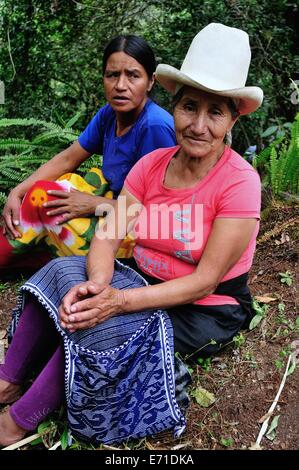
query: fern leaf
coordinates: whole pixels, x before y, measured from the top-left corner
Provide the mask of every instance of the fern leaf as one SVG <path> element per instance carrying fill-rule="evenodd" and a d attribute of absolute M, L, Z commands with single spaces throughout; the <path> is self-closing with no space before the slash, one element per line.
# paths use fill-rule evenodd
<path fill-rule="evenodd" d="M 73 126 L 78 120 L 81 116 L 82 113 L 79 111 L 66 123 L 65 127 L 68 128 L 72 128 Z"/>

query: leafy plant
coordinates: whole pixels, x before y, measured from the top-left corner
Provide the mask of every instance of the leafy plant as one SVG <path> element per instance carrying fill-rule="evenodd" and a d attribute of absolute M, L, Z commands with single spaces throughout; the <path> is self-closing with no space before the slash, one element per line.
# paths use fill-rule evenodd
<path fill-rule="evenodd" d="M 287 272 L 281 272 L 279 273 L 280 277 L 280 282 L 283 283 L 288 284 L 286 285 L 291 286 L 293 282 L 293 278 L 291 272 L 289 271 L 285 271 Z"/>
<path fill-rule="evenodd" d="M 79 119 L 80 113 L 76 113 L 70 120 L 62 125 L 32 118 L 28 119 L 0 119 L 0 129 L 12 130 L 11 128 L 17 127 L 19 134 L 21 129 L 25 130 L 29 128 L 34 136 L 30 139 L 22 137 L 19 138 L 11 137 L 0 138 L 0 186 L 3 191 L 0 194 L 0 207 L 4 205 L 6 200 L 7 194 L 10 190 L 25 179 L 39 167 L 76 140 L 78 138 L 79 132 L 72 127 Z M 101 163 L 100 156 L 93 155 L 80 166 L 79 171 L 82 175 L 93 166 L 97 166 Z M 36 127 L 38 132 L 34 134 Z"/>
<path fill-rule="evenodd" d="M 291 129 L 290 138 L 279 136 L 253 160 L 253 165 L 256 169 L 260 170 L 262 174 L 265 172 L 263 179 L 264 185 L 271 187 L 274 196 L 281 196 L 283 192 L 288 192 L 292 194 L 298 194 L 299 190 L 299 113 L 295 116 L 295 120 L 291 125 Z M 272 125 L 272 130 L 275 128 Z"/>
<path fill-rule="evenodd" d="M 255 310 L 256 314 L 251 321 L 249 326 L 249 330 L 251 330 L 255 328 L 261 321 L 265 316 L 268 309 L 268 306 L 266 305 L 260 305 L 254 298 L 253 303 L 253 309 Z"/>
<path fill-rule="evenodd" d="M 231 447 L 234 443 L 233 437 L 232 439 L 231 437 L 227 438 L 221 437 L 220 442 L 221 445 L 225 447 Z"/>
<path fill-rule="evenodd" d="M 279 358 L 275 360 L 275 366 L 279 371 L 284 365 L 284 361 L 286 357 L 290 355 L 291 349 L 289 345 L 284 348 L 282 348 L 279 352 Z"/>
<path fill-rule="evenodd" d="M 198 364 L 207 372 L 209 372 L 211 367 L 211 358 L 203 358 L 199 357 L 197 360 Z"/>
<path fill-rule="evenodd" d="M 239 334 L 233 337 L 233 341 L 235 348 L 239 349 L 245 342 L 245 338 L 243 334 L 241 333 L 239 333 Z"/>

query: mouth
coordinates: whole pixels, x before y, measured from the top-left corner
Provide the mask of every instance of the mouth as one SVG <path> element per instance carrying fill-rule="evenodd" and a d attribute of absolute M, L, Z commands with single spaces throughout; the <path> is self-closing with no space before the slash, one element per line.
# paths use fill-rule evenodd
<path fill-rule="evenodd" d="M 117 95 L 113 97 L 113 101 L 120 102 L 125 102 L 129 101 L 129 98 L 128 98 L 124 96 Z"/>
<path fill-rule="evenodd" d="M 186 135 L 185 137 L 184 135 L 184 138 L 195 143 L 207 143 L 208 141 L 206 139 L 196 138 L 195 137 Z"/>

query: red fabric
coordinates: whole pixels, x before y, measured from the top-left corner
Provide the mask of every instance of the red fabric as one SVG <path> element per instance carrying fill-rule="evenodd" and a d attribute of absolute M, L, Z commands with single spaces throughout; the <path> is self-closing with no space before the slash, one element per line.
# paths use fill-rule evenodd
<path fill-rule="evenodd" d="M 25 253 L 21 255 L 12 253 L 13 247 L 9 243 L 7 239 L 2 233 L 3 228 L 0 226 L 0 274 L 9 274 L 13 271 L 31 268 L 32 271 L 38 270 L 48 262 L 51 258 L 50 254 L 45 251 L 41 252 L 35 251 L 34 257 L 32 252 Z"/>

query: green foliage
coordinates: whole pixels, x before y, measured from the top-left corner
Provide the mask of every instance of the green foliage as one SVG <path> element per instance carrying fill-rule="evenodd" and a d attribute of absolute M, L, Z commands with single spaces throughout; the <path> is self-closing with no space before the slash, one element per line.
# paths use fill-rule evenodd
<path fill-rule="evenodd" d="M 0 130 L 4 129 L 8 132 L 10 128 L 14 129 L 16 127 L 19 132 L 23 129 L 29 128 L 31 139 L 11 137 L 0 138 L 0 186 L 2 191 L 0 193 L 0 207 L 2 207 L 5 203 L 8 192 L 56 154 L 65 148 L 77 139 L 79 132 L 70 127 L 78 120 L 78 113 L 67 122 L 62 125 L 32 118 L 28 119 L 4 119 L 0 120 Z M 99 156 L 95 155 L 80 166 L 79 173 L 84 174 L 86 171 L 94 166 L 98 166 L 100 162 Z M 37 134 L 33 132 L 37 129 Z"/>
<path fill-rule="evenodd" d="M 291 125 L 289 138 L 287 135 L 278 137 L 254 159 L 253 163 L 254 167 L 258 169 L 262 175 L 264 185 L 270 187 L 274 196 L 279 197 L 282 193 L 287 192 L 294 194 L 298 194 L 299 190 L 299 112 L 296 116 L 294 121 Z"/>
<path fill-rule="evenodd" d="M 252 63 L 247 84 L 261 86 L 266 94 L 263 106 L 251 116 L 241 118 L 234 129 L 234 148 L 242 153 L 251 144 L 257 144 L 261 149 L 263 142 L 262 132 L 270 125 L 270 118 L 280 116 L 286 123 L 294 113 L 294 105 L 291 101 L 291 80 L 293 72 L 299 70 L 299 65 L 296 47 L 296 26 L 298 22 L 298 2 L 287 0 L 266 1 L 248 0 L 227 1 L 201 0 L 113 0 L 56 1 L 46 2 L 39 0 L 0 0 L 0 78 L 5 84 L 5 105 L 0 105 L 0 117 L 20 117 L 35 116 L 47 121 L 57 120 L 57 115 L 63 116 L 64 121 L 70 120 L 74 109 L 81 111 L 77 128 L 82 129 L 105 101 L 102 83 L 101 63 L 103 50 L 110 38 L 121 33 L 139 34 L 149 41 L 156 53 L 157 61 L 179 67 L 195 34 L 210 22 L 219 22 L 243 29 L 249 33 L 252 52 Z M 156 94 L 162 105 L 169 108 L 170 96 L 157 86 Z"/>
<path fill-rule="evenodd" d="M 228 448 L 229 447 L 231 447 L 234 443 L 234 439 L 230 437 L 228 438 L 221 437 L 220 442 L 221 445 Z"/>
<path fill-rule="evenodd" d="M 142 19 L 142 26 L 141 31 L 154 47 L 160 62 L 170 64 L 179 68 L 192 39 L 198 31 L 211 22 L 220 22 L 230 26 L 240 28 L 248 32 L 252 51 L 252 59 L 247 84 L 260 86 L 264 91 L 265 99 L 262 107 L 251 115 L 242 117 L 237 123 L 233 130 L 233 147 L 241 153 L 252 144 L 257 144 L 260 149 L 263 145 L 262 131 L 266 128 L 272 117 L 280 116 L 284 122 L 289 121 L 294 114 L 294 105 L 291 101 L 291 77 L 294 72 L 299 70 L 299 59 L 296 49 L 296 26 L 298 22 L 298 2 L 291 2 L 284 0 L 269 2 L 265 0 L 260 1 L 256 0 L 220 1 L 205 0 L 201 1 L 195 0 L 163 0 L 153 3 L 148 15 L 148 19 Z M 170 100 L 166 93 L 158 91 L 160 100 L 166 107 Z"/>
<path fill-rule="evenodd" d="M 244 335 L 241 333 L 239 333 L 239 334 L 233 337 L 233 341 L 234 345 L 235 348 L 238 349 L 244 344 L 246 340 Z"/>
<path fill-rule="evenodd" d="M 293 282 L 293 278 L 291 273 L 288 271 L 284 272 L 280 272 L 279 274 L 280 278 L 280 282 L 283 283 L 287 284 L 287 286 L 291 286 Z"/>
<path fill-rule="evenodd" d="M 278 369 L 282 369 L 284 365 L 285 361 L 285 358 L 288 357 L 291 352 L 291 348 L 290 345 L 285 346 L 287 347 L 282 348 L 279 352 L 279 358 L 275 360 L 275 367 Z"/>
<path fill-rule="evenodd" d="M 197 357 L 197 362 L 202 368 L 204 370 L 207 372 L 209 372 L 211 368 L 211 358 L 203 358 L 199 357 L 198 359 Z"/>
<path fill-rule="evenodd" d="M 249 330 L 251 330 L 255 328 L 262 320 L 264 318 L 265 318 L 268 308 L 268 306 L 266 305 L 260 305 L 254 298 L 253 303 L 253 309 L 255 310 L 256 314 L 252 319 L 249 326 Z"/>

